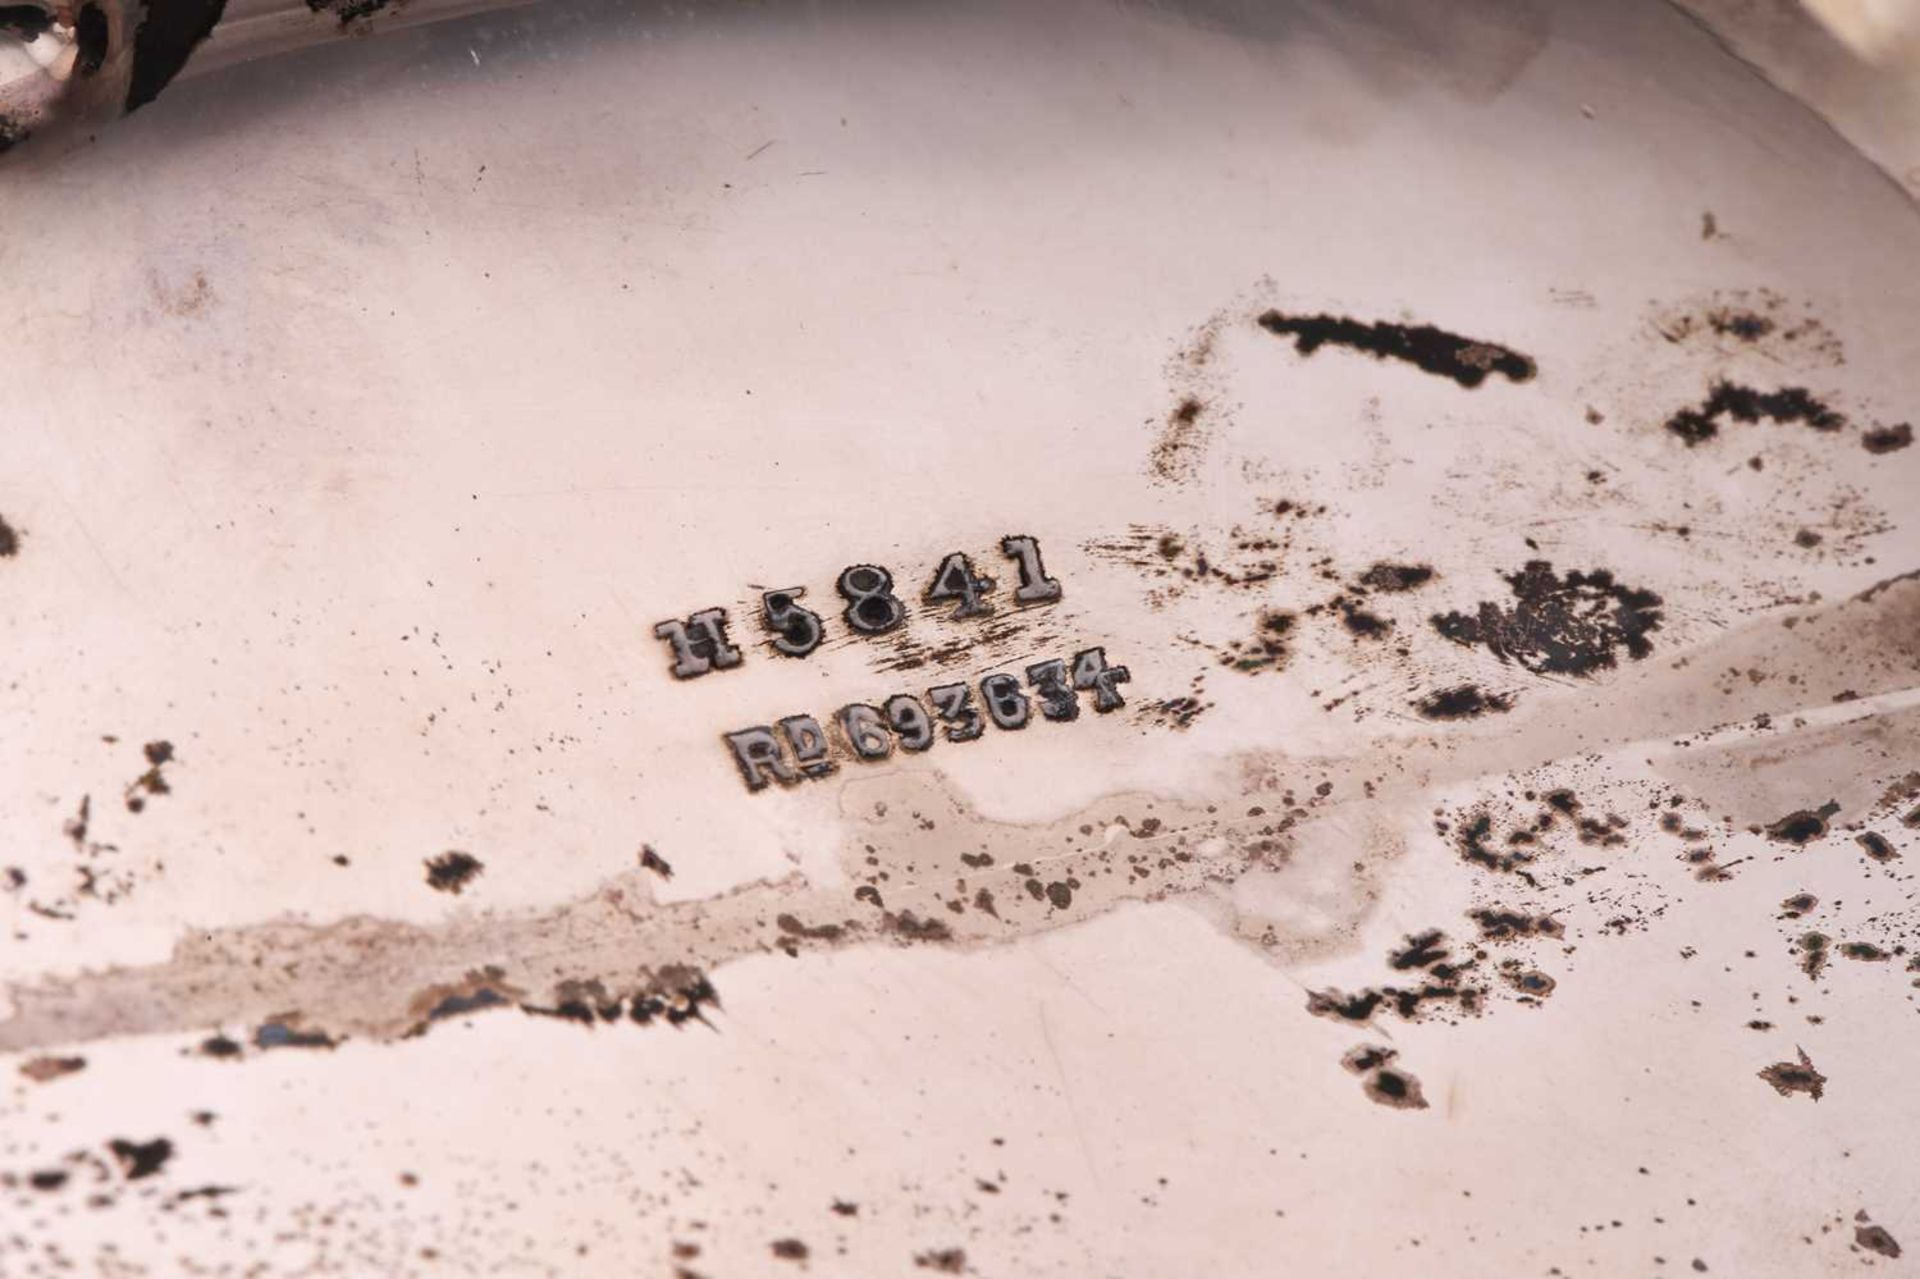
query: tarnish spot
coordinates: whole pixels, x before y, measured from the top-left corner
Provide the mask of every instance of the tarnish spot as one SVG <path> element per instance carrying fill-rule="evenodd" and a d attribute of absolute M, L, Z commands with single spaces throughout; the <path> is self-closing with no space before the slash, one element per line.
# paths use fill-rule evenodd
<path fill-rule="evenodd" d="M 1798 1050 L 1798 1062 L 1779 1062 L 1760 1070 L 1757 1074 L 1785 1098 L 1802 1092 L 1817 1102 L 1823 1095 L 1826 1077 L 1817 1070 L 1804 1050 Z"/>
<path fill-rule="evenodd" d="M 1411 325 L 1387 322 L 1370 323 L 1326 314 L 1292 316 L 1270 309 L 1257 318 L 1260 326 L 1276 336 L 1293 338 L 1296 351 L 1309 356 L 1324 345 L 1344 346 L 1381 359 L 1401 360 L 1432 374 L 1448 378 L 1465 388 L 1478 387 L 1494 371 L 1519 384 L 1535 377 L 1538 368 L 1531 358 L 1497 343 L 1473 340 L 1426 324 Z"/>

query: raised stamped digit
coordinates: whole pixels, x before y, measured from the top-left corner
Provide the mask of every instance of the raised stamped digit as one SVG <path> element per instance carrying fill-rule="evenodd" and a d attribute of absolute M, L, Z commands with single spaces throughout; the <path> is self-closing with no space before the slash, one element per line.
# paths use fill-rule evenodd
<path fill-rule="evenodd" d="M 1040 695 L 1042 716 L 1049 720 L 1067 722 L 1077 719 L 1079 712 L 1079 704 L 1064 661 L 1053 659 L 1027 666 L 1026 673 L 1029 683 Z"/>
<path fill-rule="evenodd" d="M 880 712 L 870 705 L 855 703 L 841 708 L 837 717 L 843 733 L 856 755 L 865 760 L 883 759 L 891 754 L 892 740 Z"/>
<path fill-rule="evenodd" d="M 1016 561 L 1021 582 L 1014 592 L 1015 602 L 1021 604 L 1034 604 L 1056 601 L 1062 598 L 1063 590 L 1060 583 L 1047 575 L 1037 540 L 1029 535 L 1011 535 L 1002 538 L 1001 545 L 1003 554 Z"/>
<path fill-rule="evenodd" d="M 930 605 L 952 600 L 960 601 L 948 617 L 958 620 L 990 613 L 992 609 L 982 598 L 994 589 L 995 583 L 992 579 L 976 576 L 972 563 L 964 553 L 954 552 L 945 557 L 936 570 L 923 598 Z"/>
<path fill-rule="evenodd" d="M 905 616 L 904 606 L 892 592 L 892 577 L 886 569 L 872 565 L 855 565 L 844 570 L 837 580 L 837 591 L 849 602 L 843 616 L 853 630 L 868 635 L 884 633 L 900 625 Z"/>
<path fill-rule="evenodd" d="M 1020 689 L 1018 678 L 1010 674 L 996 673 L 984 677 L 980 682 L 981 699 L 986 703 L 989 715 L 999 728 L 1013 730 L 1024 728 L 1030 717 L 1031 701 Z"/>
<path fill-rule="evenodd" d="M 902 750 L 910 752 L 924 751 L 930 747 L 934 739 L 933 723 L 919 699 L 909 694 L 899 694 L 887 699 L 881 708 Z"/>
<path fill-rule="evenodd" d="M 979 738 L 984 730 L 984 721 L 973 704 L 971 690 L 964 682 L 928 688 L 928 696 L 940 720 L 947 725 L 945 732 L 948 741 L 963 742 Z"/>
<path fill-rule="evenodd" d="M 728 669 L 740 665 L 743 659 L 740 651 L 729 642 L 726 632 L 727 614 L 723 608 L 710 608 L 693 613 L 683 621 L 672 619 L 658 623 L 653 629 L 653 634 L 669 643 L 674 659 L 670 669 L 675 678 L 688 679 L 703 675 L 713 669 Z"/>
<path fill-rule="evenodd" d="M 1130 682 L 1130 672 L 1126 666 L 1108 667 L 1103 648 L 1096 647 L 1078 652 L 1073 659 L 1073 682 L 1075 687 L 1082 690 L 1092 690 L 1095 694 L 1094 708 L 1100 713 L 1106 713 L 1125 705 L 1124 699 L 1117 690 L 1117 685 Z"/>
<path fill-rule="evenodd" d="M 823 627 L 820 615 L 797 604 L 797 599 L 805 593 L 804 588 L 794 587 L 764 593 L 762 615 L 767 630 L 775 635 L 771 645 L 778 653 L 793 657 L 803 657 L 815 650 L 823 639 Z"/>

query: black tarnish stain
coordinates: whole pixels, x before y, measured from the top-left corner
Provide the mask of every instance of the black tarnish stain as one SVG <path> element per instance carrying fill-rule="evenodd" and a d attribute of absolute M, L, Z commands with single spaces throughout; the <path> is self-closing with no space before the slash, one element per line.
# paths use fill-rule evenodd
<path fill-rule="evenodd" d="M 793 1261 L 805 1261 L 811 1252 L 804 1242 L 794 1238 L 785 1238 L 773 1241 L 770 1245 L 771 1254 L 779 1259 Z"/>
<path fill-rule="evenodd" d="M 280 1018 L 267 1021 L 255 1029 L 254 1042 L 257 1047 L 264 1049 L 284 1047 L 333 1049 L 338 1042 L 324 1031 L 300 1029 L 291 1018 Z"/>
<path fill-rule="evenodd" d="M 1620 585 L 1607 569 L 1556 575 L 1550 562 L 1535 559 L 1505 578 L 1516 600 L 1510 608 L 1483 601 L 1472 615 L 1458 612 L 1433 615 L 1432 624 L 1441 635 L 1463 645 L 1482 644 L 1503 661 L 1512 661 L 1535 673 L 1584 676 L 1617 666 L 1616 649 L 1624 648 L 1631 659 L 1640 660 L 1653 651 L 1648 635 L 1661 627 L 1661 597 L 1653 592 Z"/>
<path fill-rule="evenodd" d="M 128 1180 L 138 1180 L 158 1173 L 175 1152 L 171 1140 L 161 1137 L 145 1142 L 134 1142 L 123 1139 L 114 1139 L 109 1142 L 109 1148 L 120 1164 Z"/>
<path fill-rule="evenodd" d="M 790 913 L 781 913 L 776 918 L 775 922 L 780 931 L 790 937 L 816 940 L 831 941 L 839 940 L 846 930 L 840 925 L 832 923 L 814 926 L 807 925 Z"/>
<path fill-rule="evenodd" d="M 1072 888 L 1068 883 L 1060 881 L 1052 881 L 1047 884 L 1045 889 L 1048 900 L 1055 909 L 1062 910 L 1069 908 L 1072 902 Z"/>
<path fill-rule="evenodd" d="M 638 863 L 642 868 L 652 871 L 664 880 L 671 880 L 673 873 L 672 866 L 649 845 L 643 845 Z"/>
<path fill-rule="evenodd" d="M 1368 568 L 1358 580 L 1361 587 L 1385 593 L 1400 593 L 1414 590 L 1428 583 L 1436 574 L 1432 567 L 1424 564 L 1410 565 L 1379 561 Z"/>
<path fill-rule="evenodd" d="M 37 1083 L 44 1083 L 83 1070 L 86 1066 L 86 1058 L 79 1056 L 62 1057 L 58 1056 L 37 1056 L 21 1064 L 18 1073 Z"/>
<path fill-rule="evenodd" d="M 1817 979 L 1830 961 L 1830 939 L 1820 932 L 1809 932 L 1800 939 L 1798 946 L 1802 953 L 1801 969 L 1811 979 Z"/>
<path fill-rule="evenodd" d="M 1389 963 L 1392 968 L 1399 970 L 1428 967 L 1446 958 L 1448 951 L 1443 933 L 1437 929 L 1430 929 L 1420 933 L 1407 936 L 1403 947 L 1389 955 Z"/>
<path fill-rule="evenodd" d="M 506 1005 L 512 1001 L 491 987 L 482 987 L 469 994 L 450 994 L 438 1001 L 427 1013 L 428 1020 L 437 1020 Z"/>
<path fill-rule="evenodd" d="M 1478 387 L 1491 372 L 1499 372 L 1515 383 L 1530 381 L 1538 371 L 1534 360 L 1502 345 L 1469 339 L 1429 325 L 1409 325 L 1385 322 L 1369 323 L 1332 315 L 1290 316 L 1271 309 L 1257 318 L 1260 326 L 1276 336 L 1293 337 L 1296 351 L 1309 356 L 1324 345 L 1344 346 L 1383 359 L 1407 362 L 1429 373 L 1448 378 L 1465 388 Z"/>
<path fill-rule="evenodd" d="M 1884 863 L 1899 859 L 1901 855 L 1885 837 L 1873 832 L 1866 832 L 1857 836 L 1856 840 L 1868 857 L 1875 861 Z"/>
<path fill-rule="evenodd" d="M 1835 432 L 1848 425 L 1848 419 L 1802 387 L 1785 387 L 1768 393 L 1723 381 L 1714 383 L 1706 400 L 1696 407 L 1677 411 L 1665 422 L 1666 429 L 1681 438 L 1691 448 L 1718 436 L 1722 418 L 1752 425 L 1764 419 L 1779 424 L 1799 423 L 1821 432 Z"/>
<path fill-rule="evenodd" d="M 1885 1228 L 1865 1221 L 1866 1214 L 1862 1211 L 1856 1218 L 1855 1238 L 1855 1242 L 1858 1246 L 1891 1259 L 1898 1259 L 1902 1254 L 1902 1247 Z"/>
<path fill-rule="evenodd" d="M 1427 1109 L 1429 1104 L 1425 1099 L 1417 1078 L 1396 1069 L 1384 1068 L 1377 1071 L 1365 1085 L 1365 1091 L 1368 1097 L 1380 1104 L 1399 1109 Z"/>
<path fill-rule="evenodd" d="M 1814 894 L 1802 892 L 1786 898 L 1781 904 L 1781 918 L 1796 919 L 1808 914 L 1818 906 L 1819 900 Z"/>
<path fill-rule="evenodd" d="M 1506 941 L 1535 936 L 1547 936 L 1557 938 L 1564 936 L 1564 926 L 1549 914 L 1536 914 L 1494 907 L 1471 910 L 1468 916 L 1480 926 L 1482 938 L 1491 941 Z"/>
<path fill-rule="evenodd" d="M 1911 424 L 1901 424 L 1876 426 L 1863 432 L 1861 438 L 1862 446 L 1870 453 L 1883 454 L 1905 449 L 1913 443 L 1914 433 Z"/>
<path fill-rule="evenodd" d="M 19 533 L 4 518 L 0 516 L 0 558 L 11 558 L 17 555 L 19 548 Z M 5 131 L 0 128 L 0 134 Z"/>
<path fill-rule="evenodd" d="M 243 1051 L 241 1044 L 225 1035 L 214 1035 L 202 1041 L 197 1050 L 201 1055 L 218 1059 L 239 1057 Z"/>
<path fill-rule="evenodd" d="M 392 0 L 306 0 L 307 7 L 315 14 L 330 13 L 336 17 L 340 28 L 345 28 L 387 8 Z"/>
<path fill-rule="evenodd" d="M 940 1273 L 957 1274 L 965 1273 L 967 1264 L 966 1255 L 963 1249 L 955 1247 L 928 1251 L 914 1255 L 915 1267 Z"/>
<path fill-rule="evenodd" d="M 163 772 L 164 767 L 174 761 L 174 746 L 167 740 L 148 741 L 143 747 L 143 754 L 149 766 L 146 771 L 129 784 L 123 794 L 125 805 L 130 812 L 138 813 L 144 810 L 147 796 L 157 796 L 171 793 L 170 785 Z"/>
<path fill-rule="evenodd" d="M 1511 709 L 1514 703 L 1514 696 L 1487 693 L 1475 684 L 1464 684 L 1452 688 L 1434 691 L 1411 705 L 1426 719 L 1445 721 L 1473 718 L 1490 713 L 1503 713 Z"/>
<path fill-rule="evenodd" d="M 469 854 L 455 850 L 425 861 L 426 873 L 425 882 L 435 890 L 460 894 L 471 880 L 484 870 L 484 864 Z"/>
<path fill-rule="evenodd" d="M 910 910 L 896 913 L 889 912 L 883 915 L 883 923 L 887 930 L 906 940 L 913 941 L 946 941 L 952 938 L 951 929 L 944 922 L 937 919 L 920 919 Z"/>
<path fill-rule="evenodd" d="M 1797 1049 L 1799 1063 L 1779 1062 L 1758 1071 L 1758 1077 L 1766 1081 L 1783 1097 L 1790 1097 L 1796 1093 L 1805 1093 L 1817 1102 L 1823 1095 L 1826 1077 L 1815 1068 L 1804 1050 Z"/>
<path fill-rule="evenodd" d="M 1839 804 L 1831 801 L 1816 810 L 1799 810 L 1787 815 L 1765 828 L 1767 836 L 1776 841 L 1803 846 L 1828 834 L 1828 820 L 1839 812 Z"/>
<path fill-rule="evenodd" d="M 69 1178 L 69 1174 L 63 1170 L 44 1170 L 31 1173 L 28 1179 L 29 1183 L 34 1189 L 42 1191 L 54 1191 L 64 1185 Z"/>

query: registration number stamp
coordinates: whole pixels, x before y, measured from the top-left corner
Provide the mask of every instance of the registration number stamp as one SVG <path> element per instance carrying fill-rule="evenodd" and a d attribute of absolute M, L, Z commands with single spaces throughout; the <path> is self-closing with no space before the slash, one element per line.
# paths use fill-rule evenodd
<path fill-rule="evenodd" d="M 1068 723 L 1080 717 L 1083 693 L 1096 713 L 1106 714 L 1126 704 L 1118 687 L 1131 679 L 1127 667 L 1109 665 L 1103 647 L 1089 647 L 1064 657 L 1041 658 L 1013 671 L 992 672 L 976 680 L 896 692 L 875 703 L 853 702 L 822 719 L 801 712 L 720 735 L 749 792 L 823 778 L 837 770 L 839 760 L 876 761 L 929 749 L 939 739 L 958 744 L 982 738 L 990 724 L 999 731 L 1020 731 L 1035 719 Z M 801 585 L 763 592 L 757 620 L 774 654 L 802 660 L 819 648 L 835 624 L 856 636 L 883 636 L 908 624 L 909 612 L 887 567 L 857 563 L 838 574 L 834 588 L 844 604 L 833 621 L 802 603 L 807 591 Z M 727 609 L 713 606 L 656 624 L 653 634 L 667 645 L 675 679 L 693 679 L 740 667 L 747 658 L 730 633 Z M 979 573 L 967 555 L 954 551 L 941 559 L 918 598 L 936 620 L 960 623 L 994 614 L 999 583 Z M 1048 575 L 1036 538 L 1010 534 L 999 543 L 1017 578 L 1010 598 L 1020 608 L 1057 603 L 1065 594 L 1060 582 Z"/>

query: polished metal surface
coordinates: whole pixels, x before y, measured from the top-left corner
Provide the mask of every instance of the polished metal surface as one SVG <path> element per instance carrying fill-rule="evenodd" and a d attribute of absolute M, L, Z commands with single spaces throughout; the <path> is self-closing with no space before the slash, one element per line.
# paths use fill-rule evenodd
<path fill-rule="evenodd" d="M 1872 63 L 1793 96 L 1800 36 L 1744 61 L 1736 28 L 1659 3 L 676 5 L 551 1 L 370 34 L 296 50 L 217 26 L 185 73 L 124 120 L 15 148 L 0 176 L 0 304 L 9 314 L 0 477 L 0 821 L 0 1274 L 1898 1275 L 1920 1230 L 1912 1089 L 1920 837 L 1919 219 L 1898 150 Z"/>

